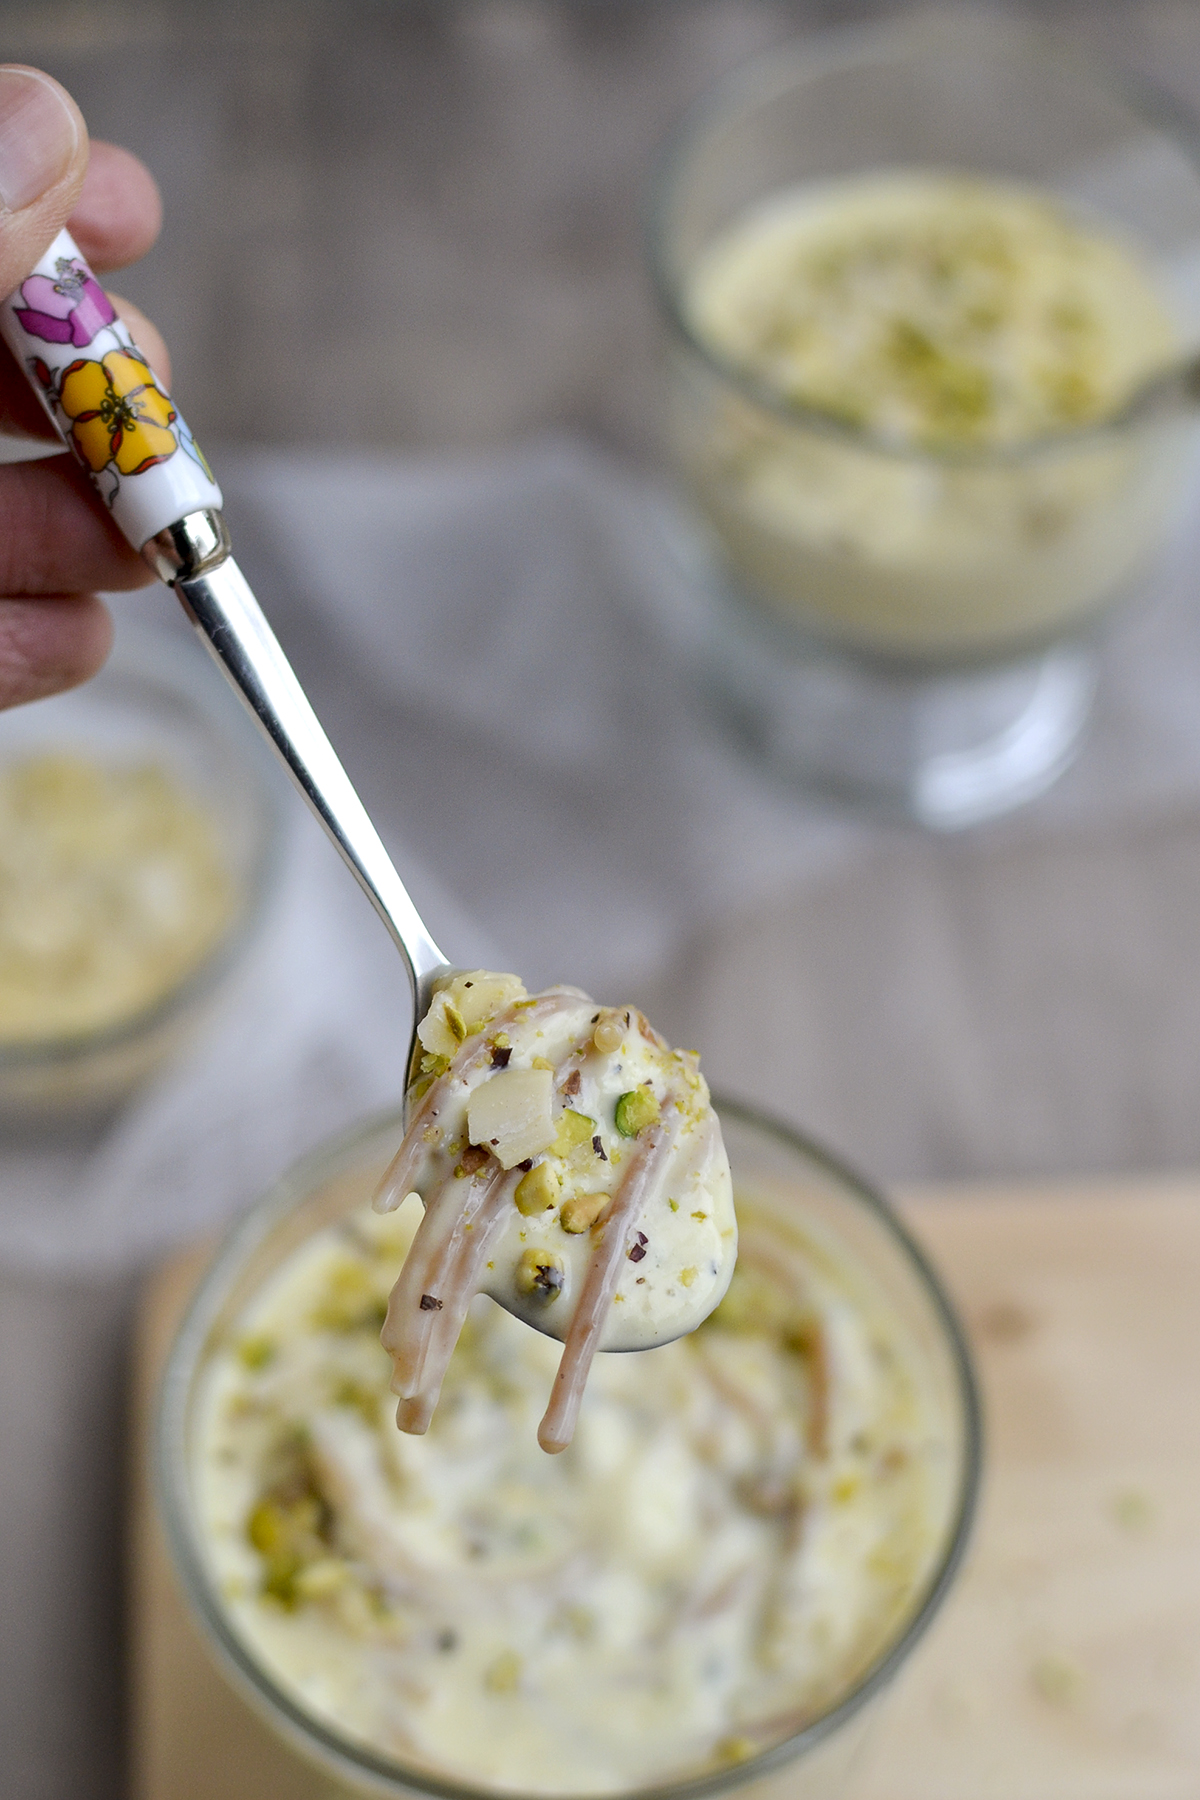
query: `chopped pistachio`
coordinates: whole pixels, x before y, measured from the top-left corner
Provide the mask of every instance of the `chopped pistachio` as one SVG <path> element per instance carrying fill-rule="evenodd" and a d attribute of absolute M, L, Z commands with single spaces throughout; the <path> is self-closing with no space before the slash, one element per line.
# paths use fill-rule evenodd
<path fill-rule="evenodd" d="M 379 1395 L 365 1384 L 350 1377 L 345 1377 L 336 1384 L 331 1398 L 335 1406 L 351 1408 L 360 1413 L 368 1425 L 376 1426 L 379 1408 Z"/>
<path fill-rule="evenodd" d="M 590 1229 L 609 1202 L 610 1196 L 606 1193 L 574 1194 L 564 1202 L 559 1215 L 559 1222 L 565 1232 L 579 1234 Z"/>
<path fill-rule="evenodd" d="M 799 1335 L 807 1322 L 803 1308 L 768 1271 L 739 1259 L 728 1291 L 712 1316 L 714 1324 L 721 1328 L 741 1333 L 777 1337 L 800 1350 Z"/>
<path fill-rule="evenodd" d="M 287 1516 L 283 1507 L 277 1500 L 263 1500 L 253 1509 L 247 1522 L 247 1537 L 252 1547 L 265 1557 L 275 1554 L 285 1541 L 287 1529 Z"/>
<path fill-rule="evenodd" d="M 562 1292 L 565 1282 L 565 1262 L 556 1252 L 530 1248 L 523 1252 L 516 1269 L 516 1285 L 519 1292 L 526 1296 L 538 1296 L 549 1304 Z"/>
<path fill-rule="evenodd" d="M 521 1659 L 515 1651 L 509 1650 L 498 1655 L 485 1671 L 484 1684 L 488 1691 L 497 1694 L 509 1694 L 515 1692 L 519 1686 L 521 1675 Z"/>
<path fill-rule="evenodd" d="M 643 1128 L 658 1121 L 661 1115 L 660 1103 L 650 1087 L 645 1085 L 621 1095 L 616 1102 L 615 1121 L 617 1131 L 625 1138 L 635 1138 Z"/>
<path fill-rule="evenodd" d="M 297 1495 L 269 1495 L 260 1500 L 250 1514 L 246 1528 L 247 1539 L 265 1563 L 261 1590 L 290 1611 L 300 1598 L 296 1580 L 305 1566 L 324 1557 L 326 1553 L 324 1535 L 328 1528 L 328 1513 L 321 1496 L 307 1489 Z"/>
<path fill-rule="evenodd" d="M 537 1069 L 548 1070 L 553 1072 L 554 1067 L 553 1063 L 541 1056 L 535 1056 L 531 1058 L 531 1067 Z"/>
<path fill-rule="evenodd" d="M 559 1182 L 549 1164 L 543 1161 L 532 1168 L 523 1176 L 514 1193 L 514 1201 L 519 1212 L 526 1217 L 535 1216 L 553 1206 L 557 1201 L 559 1190 Z"/>
<path fill-rule="evenodd" d="M 277 1352 L 277 1347 L 273 1339 L 265 1335 L 244 1338 L 238 1348 L 238 1356 L 243 1366 L 252 1371 L 262 1369 L 273 1360 Z"/>
<path fill-rule="evenodd" d="M 553 1145 L 554 1153 L 561 1157 L 568 1156 L 574 1150 L 591 1141 L 596 1129 L 596 1120 L 571 1109 L 565 1109 L 559 1119 Z"/>
<path fill-rule="evenodd" d="M 311 1323 L 315 1328 L 346 1334 L 365 1329 L 379 1329 L 385 1317 L 387 1305 L 386 1296 L 378 1287 L 376 1277 L 361 1262 L 347 1260 L 333 1266 L 326 1284 L 326 1291 L 311 1315 Z"/>

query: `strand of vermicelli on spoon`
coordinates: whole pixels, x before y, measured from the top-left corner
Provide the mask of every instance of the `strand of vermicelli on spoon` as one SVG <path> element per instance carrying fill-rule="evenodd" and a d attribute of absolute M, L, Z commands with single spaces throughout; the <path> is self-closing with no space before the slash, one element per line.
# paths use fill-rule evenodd
<path fill-rule="evenodd" d="M 467 1310 L 480 1285 L 480 1277 L 487 1254 L 502 1227 L 521 1171 L 505 1171 L 493 1161 L 481 1174 L 463 1179 L 451 1174 L 427 1200 L 425 1212 L 391 1294 L 381 1340 L 394 1359 L 393 1390 L 399 1397 L 397 1424 L 403 1430 L 420 1434 L 427 1430 Z"/>
<path fill-rule="evenodd" d="M 465 1193 L 457 1169 L 428 1199 L 423 1217 L 391 1295 L 381 1340 L 394 1359 L 393 1389 L 400 1397 L 396 1420 L 401 1430 L 421 1434 L 427 1430 L 470 1302 L 482 1286 L 488 1253 L 499 1235 L 523 1168 L 505 1173 L 492 1161 L 472 1177 Z M 574 1044 L 553 1072 L 554 1085 L 560 1089 L 581 1053 L 589 1051 L 590 1043 Z"/>
<path fill-rule="evenodd" d="M 663 1106 L 660 1120 L 642 1133 L 624 1176 L 612 1200 L 593 1229 L 593 1247 L 581 1293 L 572 1316 L 547 1410 L 537 1433 L 540 1446 L 551 1454 L 565 1449 L 572 1439 L 587 1378 L 612 1301 L 630 1239 L 658 1178 L 665 1172 L 676 1146 L 671 1127 L 678 1103 L 672 1095 Z"/>

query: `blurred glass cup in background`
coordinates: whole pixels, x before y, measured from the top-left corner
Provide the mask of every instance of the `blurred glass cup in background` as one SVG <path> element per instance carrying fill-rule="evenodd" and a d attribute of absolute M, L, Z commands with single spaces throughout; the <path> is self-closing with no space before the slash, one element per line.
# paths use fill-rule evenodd
<path fill-rule="evenodd" d="M 903 441 L 841 412 L 800 401 L 698 326 L 697 279 L 715 242 L 783 197 L 862 192 L 864 178 L 947 175 L 1044 194 L 1158 292 L 1178 357 L 1200 344 L 1200 169 L 1192 131 L 1156 99 L 1145 101 L 1041 30 L 981 14 L 925 14 L 880 28 L 834 33 L 761 60 L 731 76 L 686 119 L 663 159 L 653 196 L 650 263 L 671 334 L 668 419 L 671 451 L 704 528 L 682 549 L 703 629 L 703 680 L 713 700 L 757 757 L 798 782 L 939 828 L 955 828 L 1007 810 L 1046 789 L 1075 753 L 1095 689 L 1095 624 L 1113 604 L 1145 588 L 1182 508 L 1197 431 L 1191 414 L 1165 409 L 1117 414 L 1015 440 Z"/>
<path fill-rule="evenodd" d="M 16 883 L 0 856 L 0 884 L 6 906 L 0 935 L 0 1131 L 38 1134 L 99 1123 L 190 1044 L 238 969 L 277 891 L 282 851 L 282 788 L 253 727 L 199 647 L 161 633 L 122 627 L 106 668 L 85 686 L 0 714 L 0 808 L 16 809 L 25 864 Z M 38 1004 L 52 1015 L 31 1030 L 26 1014 Z M 20 1010 L 24 1023 L 16 1030 L 9 1012 Z"/>

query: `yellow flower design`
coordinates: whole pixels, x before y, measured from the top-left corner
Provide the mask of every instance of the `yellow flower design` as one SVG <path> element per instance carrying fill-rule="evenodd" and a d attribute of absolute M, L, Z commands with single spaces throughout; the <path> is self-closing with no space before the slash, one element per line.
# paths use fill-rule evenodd
<path fill-rule="evenodd" d="M 178 439 L 169 426 L 178 417 L 169 398 L 159 389 L 148 365 L 129 350 L 114 350 L 99 360 L 76 360 L 63 374 L 59 401 L 71 425 L 71 435 L 82 460 L 96 474 L 112 461 L 121 475 L 133 475 L 169 458 L 178 447 Z"/>

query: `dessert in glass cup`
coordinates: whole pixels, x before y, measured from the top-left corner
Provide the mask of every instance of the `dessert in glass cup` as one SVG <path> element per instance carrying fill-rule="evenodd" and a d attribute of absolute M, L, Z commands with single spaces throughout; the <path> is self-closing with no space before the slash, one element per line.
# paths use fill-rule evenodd
<path fill-rule="evenodd" d="M 878 1693 L 901 1663 L 947 1590 L 966 1540 L 978 1473 L 978 1417 L 961 1336 L 935 1278 L 882 1200 L 796 1135 L 718 1101 L 741 1232 L 739 1263 L 725 1298 L 699 1330 L 648 1352 L 597 1356 L 570 1447 L 547 1457 L 534 1436 L 559 1350 L 482 1295 L 472 1301 L 426 1434 L 398 1433 L 380 1329 L 396 1267 L 420 1220 L 416 1198 L 383 1215 L 369 1205 L 395 1147 L 399 1118 L 377 1120 L 309 1159 L 241 1224 L 204 1281 L 166 1371 L 158 1438 L 160 1499 L 179 1582 L 224 1670 L 281 1736 L 347 1793 L 492 1794 L 708 1793 L 773 1779 L 802 1794 L 834 1795 Z M 618 1292 L 634 1292 L 640 1263 L 624 1258 Z"/>
<path fill-rule="evenodd" d="M 757 753 L 795 778 L 947 828 L 1029 799 L 1053 780 L 1076 750 L 1095 679 L 1090 632 L 1110 607 L 1145 583 L 1182 504 L 1194 427 L 1187 409 L 1131 407 L 1141 388 L 1200 341 L 1200 311 L 1187 276 L 1200 236 L 1200 183 L 1189 140 L 1037 29 L 979 16 L 923 16 L 874 30 L 831 35 L 735 74 L 687 120 L 662 167 L 655 204 L 652 262 L 672 334 L 669 426 L 672 449 L 705 534 L 691 577 L 707 608 L 707 685 Z"/>

